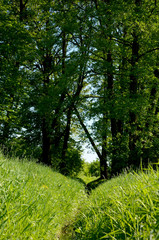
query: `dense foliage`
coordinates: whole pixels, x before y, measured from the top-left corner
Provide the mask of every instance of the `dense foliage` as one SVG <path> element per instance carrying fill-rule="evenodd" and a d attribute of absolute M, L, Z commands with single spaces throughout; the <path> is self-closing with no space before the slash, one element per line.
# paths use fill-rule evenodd
<path fill-rule="evenodd" d="M 98 156 L 100 164 L 100 175 L 104 178 L 108 177 L 107 168 L 111 167 L 111 175 L 121 172 L 123 168 L 130 166 L 138 168 L 141 162 L 145 166 L 151 161 L 157 161 L 158 157 L 159 133 L 158 125 L 159 121 L 158 106 L 159 59 L 158 55 L 159 47 L 158 35 L 159 9 L 157 1 L 151 0 L 133 0 L 127 1 L 93 0 L 87 1 L 71 0 L 67 1 L 19 0 L 3 0 L 0 4 L 1 9 L 0 16 L 1 20 L 0 31 L 0 112 L 0 143 L 5 153 L 13 153 L 22 158 L 26 156 L 37 158 L 39 161 L 58 169 L 64 174 L 69 174 L 73 175 L 79 170 L 82 163 L 80 155 L 82 145 L 84 140 L 89 141 L 92 147 Z"/>

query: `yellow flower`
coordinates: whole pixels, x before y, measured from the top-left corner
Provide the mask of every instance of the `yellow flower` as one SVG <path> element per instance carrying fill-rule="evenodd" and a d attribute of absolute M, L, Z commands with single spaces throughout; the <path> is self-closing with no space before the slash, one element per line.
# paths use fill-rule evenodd
<path fill-rule="evenodd" d="M 42 189 L 43 188 L 49 189 L 48 188 L 46 185 L 42 185 Z"/>

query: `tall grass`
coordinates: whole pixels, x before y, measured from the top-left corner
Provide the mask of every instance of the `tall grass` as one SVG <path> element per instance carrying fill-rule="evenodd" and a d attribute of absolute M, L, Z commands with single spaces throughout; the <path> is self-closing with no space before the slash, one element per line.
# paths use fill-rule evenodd
<path fill-rule="evenodd" d="M 139 173 L 131 173 L 120 176 L 100 185 L 98 188 L 93 191 L 87 202 L 81 211 L 74 224 L 75 238 L 73 239 L 85 240 L 111 239 L 116 240 L 129 239 L 140 240 L 138 239 L 147 240 L 155 240 L 159 239 L 159 171 L 154 171 L 151 167 L 147 172 L 143 171 Z"/>
<path fill-rule="evenodd" d="M 67 240 L 101 240 L 99 239 L 128 240 L 155 240 L 159 239 L 159 170 L 154 171 L 151 167 L 146 171 L 143 170 L 138 173 L 127 173 L 103 183 L 95 189 L 87 196 L 84 189 L 84 185 L 79 182 L 52 171 L 50 168 L 31 162 L 25 161 L 21 162 L 15 159 L 9 160 L 0 155 L 0 239 L 3 240 Z"/>
<path fill-rule="evenodd" d="M 58 173 L 54 172 L 49 168 L 32 162 L 25 161 L 21 162 L 15 159 L 9 160 L 6 159 L 0 154 L 0 240 L 23 240 L 27 239 L 32 240 L 46 239 L 51 240 L 59 239 L 58 237 L 61 227 L 65 225 L 70 219 L 74 218 L 78 210 L 78 206 L 82 204 L 86 196 L 85 194 L 83 185 L 76 181 L 68 178 Z"/>

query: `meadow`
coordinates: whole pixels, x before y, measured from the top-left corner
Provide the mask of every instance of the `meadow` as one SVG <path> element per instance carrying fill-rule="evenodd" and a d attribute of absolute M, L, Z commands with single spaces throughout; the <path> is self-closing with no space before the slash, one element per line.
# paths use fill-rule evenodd
<path fill-rule="evenodd" d="M 61 227 L 69 221 L 69 219 L 73 219 L 76 214 L 78 206 L 82 204 L 86 197 L 83 185 L 77 181 L 73 180 L 51 170 L 51 168 L 43 166 L 34 162 L 29 162 L 25 160 L 22 162 L 15 159 L 5 159 L 1 154 L 0 159 L 0 240 L 22 240 L 27 239 L 31 240 L 46 239 L 58 239 Z"/>
<path fill-rule="evenodd" d="M 88 195 L 85 190 L 85 185 L 80 181 L 66 177 L 54 171 L 50 168 L 30 161 L 25 160 L 21 161 L 17 159 L 7 159 L 1 153 L 0 158 L 0 240 L 43 240 L 64 240 L 115 239 L 113 240 L 132 239 L 155 240 L 159 239 L 159 171 L 150 167 L 149 170 L 142 170 L 137 173 L 134 172 L 124 173 L 103 183 L 95 189 Z"/>
<path fill-rule="evenodd" d="M 137 173 L 133 172 L 123 174 L 104 183 L 99 186 L 94 190 L 92 192 L 81 212 L 75 221 L 74 226 L 76 239 L 85 240 L 94 239 L 107 239 L 120 240 L 124 239 L 143 240 L 155 240 L 159 239 L 159 170 L 154 171 L 150 166 L 148 170 L 143 170 Z"/>

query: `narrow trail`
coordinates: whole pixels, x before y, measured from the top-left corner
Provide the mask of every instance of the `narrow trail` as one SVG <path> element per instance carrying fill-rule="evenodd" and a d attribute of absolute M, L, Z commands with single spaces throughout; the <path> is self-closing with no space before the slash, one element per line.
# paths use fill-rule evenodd
<path fill-rule="evenodd" d="M 78 181 L 82 183 L 85 187 L 85 190 L 88 195 L 90 195 L 92 190 L 93 190 L 103 183 L 107 181 L 106 179 L 99 178 L 90 182 L 86 184 L 84 180 L 80 178 L 77 178 Z"/>

